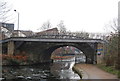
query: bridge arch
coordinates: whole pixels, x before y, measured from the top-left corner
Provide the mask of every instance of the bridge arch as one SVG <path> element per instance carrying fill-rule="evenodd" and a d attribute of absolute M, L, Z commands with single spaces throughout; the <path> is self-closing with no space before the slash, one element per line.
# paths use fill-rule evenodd
<path fill-rule="evenodd" d="M 50 58 L 53 51 L 60 47 L 67 46 L 72 46 L 77 48 L 83 52 L 87 57 L 88 58 L 90 58 L 92 60 L 91 63 L 96 63 L 97 61 L 96 57 L 97 47 L 97 43 L 101 41 L 97 40 L 83 39 L 41 39 L 25 38 L 10 38 L 12 39 L 7 39 L 3 41 L 8 44 L 5 45 L 7 49 L 7 53 L 8 55 L 11 51 L 11 54 L 16 54 L 20 53 L 19 54 L 23 52 L 23 50 L 25 54 L 26 53 L 29 58 L 29 59 L 32 63 L 33 61 L 36 62 L 44 62 L 52 60 Z M 11 47 L 12 44 L 12 49 Z M 88 61 L 87 62 L 88 64 Z"/>
<path fill-rule="evenodd" d="M 50 58 L 52 53 L 53 52 L 58 48 L 66 46 L 72 46 L 80 50 L 85 54 L 86 58 L 86 62 L 88 63 L 92 63 L 96 62 L 96 50 L 93 48 L 87 43 L 60 43 L 62 44 L 57 44 L 50 46 L 46 49 L 44 51 L 44 56 L 43 54 L 42 59 L 46 60 L 45 59 L 47 60 L 45 61 L 49 60 L 48 61 L 52 59 Z M 91 60 L 92 61 L 89 60 L 90 58 Z M 93 44 L 95 45 L 97 44 Z M 96 46 L 94 46 L 94 47 L 95 47 Z"/>

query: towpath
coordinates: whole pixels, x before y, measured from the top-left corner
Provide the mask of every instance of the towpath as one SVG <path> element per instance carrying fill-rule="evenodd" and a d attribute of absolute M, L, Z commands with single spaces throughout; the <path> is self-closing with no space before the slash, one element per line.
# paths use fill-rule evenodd
<path fill-rule="evenodd" d="M 102 70 L 96 66 L 91 64 L 78 64 L 75 66 L 83 70 L 87 79 L 117 79 L 117 76 L 109 73 Z"/>

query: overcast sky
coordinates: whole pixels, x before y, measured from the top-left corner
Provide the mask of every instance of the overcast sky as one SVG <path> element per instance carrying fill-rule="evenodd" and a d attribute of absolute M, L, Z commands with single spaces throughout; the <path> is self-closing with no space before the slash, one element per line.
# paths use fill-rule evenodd
<path fill-rule="evenodd" d="M 120 0 L 10 0 L 13 5 L 13 9 L 15 9 L 19 12 L 20 16 L 20 29 L 23 30 L 28 30 L 39 31 L 36 29 L 39 29 L 42 25 L 45 22 L 50 21 L 52 25 L 52 27 L 56 27 L 58 23 L 62 20 L 63 20 L 65 25 L 67 29 L 67 30 L 74 31 L 78 31 L 95 32 L 103 32 L 107 31 L 103 29 L 105 29 L 105 24 L 108 24 L 112 19 L 117 17 L 118 15 L 118 1 Z M 15 29 L 17 29 L 17 13 L 16 13 L 13 11 L 15 18 L 13 22 L 14 24 L 15 22 Z"/>

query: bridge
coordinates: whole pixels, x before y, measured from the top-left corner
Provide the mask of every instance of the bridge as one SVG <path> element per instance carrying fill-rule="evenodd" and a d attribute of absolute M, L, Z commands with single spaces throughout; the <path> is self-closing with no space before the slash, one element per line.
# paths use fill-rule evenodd
<path fill-rule="evenodd" d="M 2 53 L 5 54 L 15 55 L 20 54 L 24 54 L 28 56 L 29 56 L 29 61 L 32 63 L 41 62 L 39 63 L 44 62 L 48 62 L 52 60 L 50 58 L 53 51 L 60 47 L 68 46 L 72 46 L 77 48 L 83 52 L 86 56 L 86 62 L 88 63 L 92 63 L 96 64 L 97 62 L 97 52 L 98 44 L 100 44 L 104 43 L 104 41 L 100 39 L 93 39 L 79 38 L 71 37 L 71 38 L 66 36 L 62 37 L 62 38 L 58 36 L 54 37 L 53 36 L 51 37 L 45 37 L 41 36 L 43 37 L 38 36 L 40 37 L 13 37 L 2 40 L 0 42 L 2 45 Z M 92 60 L 90 62 L 87 60 L 88 58 Z"/>

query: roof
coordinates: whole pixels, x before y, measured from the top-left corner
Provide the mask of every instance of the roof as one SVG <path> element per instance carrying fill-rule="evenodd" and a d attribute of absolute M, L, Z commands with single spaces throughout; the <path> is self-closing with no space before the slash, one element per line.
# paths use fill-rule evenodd
<path fill-rule="evenodd" d="M 58 29 L 57 28 L 54 28 L 50 29 L 36 33 L 36 35 L 43 35 L 50 34 L 54 34 L 58 33 Z"/>

